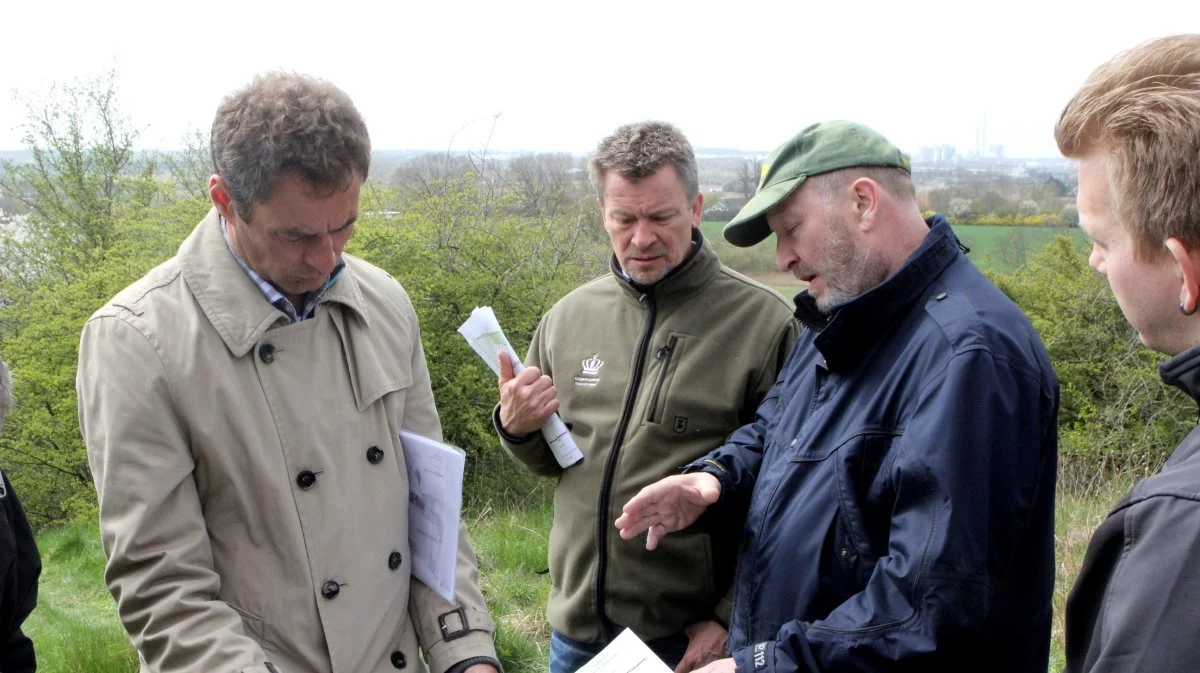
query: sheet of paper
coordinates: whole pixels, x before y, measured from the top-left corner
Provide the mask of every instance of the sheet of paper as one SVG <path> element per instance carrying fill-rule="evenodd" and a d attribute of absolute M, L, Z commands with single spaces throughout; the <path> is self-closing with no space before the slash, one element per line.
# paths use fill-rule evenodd
<path fill-rule="evenodd" d="M 672 669 L 663 662 L 629 629 L 625 629 L 595 657 L 590 662 L 579 669 L 577 673 L 672 673 Z"/>
<path fill-rule="evenodd" d="M 399 434 L 405 457 L 409 480 L 409 541 L 413 575 L 449 601 L 454 602 L 459 523 L 461 515 L 463 480 L 466 454 L 461 449 L 402 430 Z"/>
<path fill-rule="evenodd" d="M 519 373 L 523 368 L 521 361 L 505 336 L 491 307 L 475 307 L 475 309 L 458 330 L 477 354 L 484 360 L 498 377 L 500 372 L 498 353 L 502 351 L 508 355 L 514 368 L 514 373 Z M 540 429 L 559 465 L 564 468 L 570 467 L 583 459 L 583 455 L 578 449 L 565 424 L 556 412 Z"/>

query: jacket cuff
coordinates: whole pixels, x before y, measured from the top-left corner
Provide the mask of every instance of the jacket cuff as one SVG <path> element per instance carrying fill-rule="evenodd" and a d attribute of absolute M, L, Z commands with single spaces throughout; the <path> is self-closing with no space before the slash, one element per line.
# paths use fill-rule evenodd
<path fill-rule="evenodd" d="M 457 664 L 475 658 L 489 658 L 495 661 L 499 660 L 493 641 L 494 623 L 486 611 L 464 606 L 442 614 L 432 621 L 432 627 L 424 627 L 418 634 L 431 673 L 448 673 Z"/>
<path fill-rule="evenodd" d="M 735 673 L 768 673 L 775 670 L 775 641 L 763 641 L 731 652 L 735 662 Z"/>
<path fill-rule="evenodd" d="M 529 442 L 537 434 L 536 432 L 523 435 L 514 435 L 505 430 L 500 421 L 500 406 L 498 403 L 493 410 L 493 423 L 496 430 L 502 440 L 511 444 L 523 444 Z"/>
<path fill-rule="evenodd" d="M 456 664 L 449 669 L 446 673 L 461 673 L 472 666 L 478 664 L 487 664 L 492 666 L 498 671 L 502 673 L 503 669 L 497 660 L 487 657 L 472 657 Z"/>

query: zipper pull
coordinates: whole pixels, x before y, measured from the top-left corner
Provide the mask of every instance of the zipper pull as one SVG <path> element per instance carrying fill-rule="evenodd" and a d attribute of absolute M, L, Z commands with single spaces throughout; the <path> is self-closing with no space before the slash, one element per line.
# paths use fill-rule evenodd
<path fill-rule="evenodd" d="M 658 348 L 655 354 L 655 359 L 660 360 L 667 356 L 673 349 L 671 344 L 667 344 Z"/>

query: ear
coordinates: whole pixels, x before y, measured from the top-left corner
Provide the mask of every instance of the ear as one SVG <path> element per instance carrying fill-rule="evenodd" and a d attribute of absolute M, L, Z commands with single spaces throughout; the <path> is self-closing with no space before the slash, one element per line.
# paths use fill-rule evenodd
<path fill-rule="evenodd" d="M 859 227 L 864 230 L 870 229 L 873 225 L 879 209 L 880 190 L 878 186 L 872 179 L 865 177 L 860 177 L 850 185 L 851 205 L 851 211 Z"/>
<path fill-rule="evenodd" d="M 209 186 L 209 192 L 210 198 L 214 206 L 222 217 L 228 222 L 233 222 L 237 214 L 232 197 L 223 178 L 220 175 L 214 174 L 210 177 Z"/>
<path fill-rule="evenodd" d="M 693 221 L 693 228 L 699 227 L 702 220 L 703 206 L 703 194 L 698 192 L 695 199 L 695 202 L 692 209 Z"/>
<path fill-rule="evenodd" d="M 1200 298 L 1200 247 L 1190 246 L 1179 239 L 1172 237 L 1166 241 L 1165 246 L 1175 261 L 1179 270 L 1181 284 L 1180 293 L 1181 310 L 1189 314 L 1195 312 Z"/>

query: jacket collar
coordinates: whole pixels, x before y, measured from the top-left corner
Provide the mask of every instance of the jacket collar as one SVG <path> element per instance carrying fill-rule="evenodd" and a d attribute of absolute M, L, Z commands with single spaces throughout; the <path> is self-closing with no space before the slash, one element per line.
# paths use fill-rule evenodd
<path fill-rule="evenodd" d="M 887 334 L 889 326 L 909 311 L 911 306 L 942 271 L 961 254 L 959 243 L 945 217 L 936 215 L 926 221 L 931 229 L 922 243 L 897 272 L 877 286 L 860 295 L 832 308 L 828 316 L 821 313 L 807 290 L 796 296 L 796 317 L 816 334 L 814 345 L 822 353 L 829 369 L 845 368 L 855 362 Z"/>
<path fill-rule="evenodd" d="M 681 298 L 698 291 L 708 284 L 720 269 L 720 261 L 716 253 L 704 237 L 699 228 L 692 228 L 692 247 L 687 257 L 678 265 L 657 282 L 650 285 L 644 285 L 627 277 L 621 269 L 615 254 L 610 257 L 610 270 L 623 290 L 634 299 L 640 302 L 642 297 L 648 295 L 659 301 L 667 299 Z"/>
<path fill-rule="evenodd" d="M 246 273 L 242 271 L 222 238 L 218 213 L 213 208 L 183 242 L 177 256 L 183 277 L 203 313 L 219 334 L 227 347 L 235 357 L 242 357 L 259 341 L 264 333 L 278 321 L 287 321 L 287 317 L 281 310 L 270 304 Z M 321 298 L 320 303 L 337 302 L 354 309 L 366 323 L 368 318 L 364 300 L 353 271 L 353 260 L 347 256 L 348 263 L 340 278 Z"/>
<path fill-rule="evenodd" d="M 1196 346 L 1159 364 L 1158 369 L 1164 383 L 1178 387 L 1200 403 L 1200 346 Z"/>

